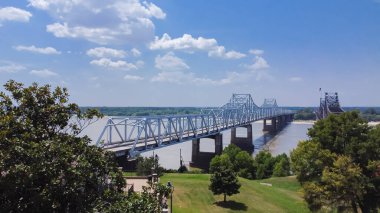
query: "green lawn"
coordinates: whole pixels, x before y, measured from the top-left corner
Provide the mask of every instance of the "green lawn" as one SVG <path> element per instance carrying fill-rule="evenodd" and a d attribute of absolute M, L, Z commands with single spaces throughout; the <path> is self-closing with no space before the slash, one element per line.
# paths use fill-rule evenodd
<path fill-rule="evenodd" d="M 222 196 L 215 196 L 208 190 L 209 178 L 209 174 L 165 174 L 161 179 L 161 183 L 165 184 L 170 180 L 176 188 L 173 194 L 173 212 L 179 212 L 183 213 L 190 212 L 238 212 L 277 212 L 309 212 L 300 192 L 300 186 L 294 177 L 274 178 L 262 180 L 255 180 L 239 179 L 242 185 L 239 194 L 228 197 L 228 202 L 224 205 Z M 271 183 L 272 186 L 263 185 L 259 183 Z"/>

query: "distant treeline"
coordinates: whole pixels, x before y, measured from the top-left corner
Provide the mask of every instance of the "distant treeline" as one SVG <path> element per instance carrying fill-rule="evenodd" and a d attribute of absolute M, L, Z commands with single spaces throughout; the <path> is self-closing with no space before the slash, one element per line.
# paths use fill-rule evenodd
<path fill-rule="evenodd" d="M 198 107 L 80 107 L 84 110 L 91 108 L 91 109 L 95 108 L 105 115 L 110 116 L 143 116 L 166 115 L 191 114 L 200 114 L 202 108 Z M 360 112 L 361 116 L 365 119 L 369 121 L 380 121 L 380 107 L 342 107 L 346 111 L 353 111 L 355 110 Z M 296 111 L 294 118 L 296 120 L 315 120 L 316 118 L 314 111 L 317 109 L 313 107 L 285 107 L 288 109 Z"/>
<path fill-rule="evenodd" d="M 110 116 L 143 116 L 164 115 L 189 114 L 198 114 L 201 112 L 201 108 L 195 107 L 81 107 L 81 109 L 85 110 L 90 108 L 93 109 L 97 109 L 102 113 L 105 115 Z"/>
<path fill-rule="evenodd" d="M 380 107 L 343 107 L 344 112 L 345 111 L 359 111 L 361 116 L 368 121 L 380 121 Z M 296 113 L 294 117 L 295 120 L 315 120 L 316 116 L 314 112 L 317 108 L 309 107 L 290 107 L 288 108 L 296 111 Z"/>

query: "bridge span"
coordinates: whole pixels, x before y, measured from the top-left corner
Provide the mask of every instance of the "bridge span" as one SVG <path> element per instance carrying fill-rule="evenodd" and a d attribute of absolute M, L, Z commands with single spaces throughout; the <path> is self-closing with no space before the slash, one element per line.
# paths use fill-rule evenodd
<path fill-rule="evenodd" d="M 333 114 L 339 114 L 344 112 L 345 111 L 341 108 L 337 92 L 333 93 L 331 93 L 325 92 L 324 97 L 325 98 L 320 98 L 320 105 L 318 109 L 315 112 L 317 119 L 318 120 L 326 118 L 328 115 Z"/>
<path fill-rule="evenodd" d="M 293 119 L 294 112 L 278 106 L 275 99 L 265 99 L 263 104 L 260 107 L 255 104 L 250 94 L 233 94 L 229 102 L 218 108 L 206 108 L 202 109 L 200 114 L 180 115 L 144 116 L 113 117 L 109 118 L 98 139 L 96 145 L 105 149 L 113 152 L 119 157 L 123 156 L 129 159 L 134 158 L 138 153 L 147 151 L 192 140 L 193 144 L 192 157 L 193 162 L 201 154 L 199 150 L 200 138 L 212 138 L 215 142 L 215 154 L 219 154 L 223 151 L 222 140 L 222 131 L 231 129 L 231 142 L 236 144 L 243 143 L 247 143 L 252 145 L 252 127 L 251 123 L 260 120 L 264 120 L 263 131 L 275 131 L 280 128 Z M 247 129 L 247 137 L 242 138 L 236 136 L 236 128 L 242 127 Z"/>

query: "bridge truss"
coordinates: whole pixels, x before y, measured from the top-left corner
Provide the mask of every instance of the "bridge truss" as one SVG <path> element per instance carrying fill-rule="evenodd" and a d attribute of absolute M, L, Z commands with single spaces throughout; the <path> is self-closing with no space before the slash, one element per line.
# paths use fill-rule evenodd
<path fill-rule="evenodd" d="M 236 127 L 243 126 L 255 121 L 282 115 L 295 114 L 291 111 L 277 106 L 276 99 L 265 99 L 264 103 L 260 108 L 255 104 L 250 94 L 233 94 L 228 103 L 218 108 L 206 108 L 201 110 L 201 114 L 179 115 L 145 116 L 110 117 L 107 123 L 104 127 L 95 145 L 114 152 L 118 155 L 123 155 L 127 154 L 133 158 L 137 153 L 170 145 L 194 139 L 207 137 L 228 129 Z"/>
<path fill-rule="evenodd" d="M 316 112 L 317 119 L 323 119 L 327 117 L 328 115 L 333 114 L 339 114 L 344 112 L 345 111 L 341 108 L 339 100 L 338 93 L 327 93 L 326 91 L 324 98 L 321 98 L 320 101 L 320 105 Z"/>

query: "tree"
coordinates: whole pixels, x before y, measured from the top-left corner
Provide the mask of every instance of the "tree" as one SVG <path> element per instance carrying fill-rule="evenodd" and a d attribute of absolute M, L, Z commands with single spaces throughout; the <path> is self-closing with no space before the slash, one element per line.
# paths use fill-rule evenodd
<path fill-rule="evenodd" d="M 89 110 L 83 113 L 76 104 L 68 103 L 68 91 L 57 86 L 53 91 L 49 85 L 41 86 L 35 83 L 28 87 L 11 80 L 4 85 L 6 91 L 0 93 L 0 209 L 5 212 L 86 212 L 91 211 L 96 203 L 121 193 L 125 183 L 121 173 L 114 162 L 114 155 L 94 146 L 89 146 L 90 141 L 89 137 L 81 137 L 77 136 L 85 127 L 102 115 L 95 110 Z"/>
<path fill-rule="evenodd" d="M 273 169 L 276 162 L 275 158 L 273 158 L 271 154 L 267 151 L 261 151 L 256 155 L 255 159 L 255 163 L 257 164 L 256 178 L 258 179 L 262 179 L 271 177 L 273 173 Z"/>
<path fill-rule="evenodd" d="M 245 178 L 250 179 L 254 179 L 255 177 L 255 175 L 256 169 L 254 165 L 254 161 L 252 157 L 248 152 L 244 151 L 240 151 L 235 157 L 235 162 L 233 163 L 234 169 L 234 171 L 237 171 L 239 176 Z"/>
<path fill-rule="evenodd" d="M 137 158 L 138 163 L 137 164 L 137 174 L 140 175 L 145 176 L 153 174 L 151 173 L 156 173 L 157 175 L 162 176 L 163 174 L 164 168 L 160 166 L 159 162 L 159 158 L 156 154 L 155 156 L 147 157 L 141 157 L 141 156 Z"/>
<path fill-rule="evenodd" d="M 376 212 L 380 204 L 380 184 L 378 172 L 380 163 L 380 126 L 371 129 L 364 120 L 360 118 L 358 112 L 346 112 L 339 115 L 331 115 L 326 118 L 315 123 L 308 133 L 310 139 L 304 142 L 300 142 L 296 149 L 292 151 L 291 155 L 292 169 L 303 186 L 305 193 L 305 197 L 311 209 L 316 210 L 325 206 L 329 207 L 344 208 L 351 208 L 353 212 L 360 208 L 362 212 Z M 355 193 L 351 189 L 357 190 Z"/>
<path fill-rule="evenodd" d="M 226 202 L 226 195 L 231 196 L 231 195 L 239 193 L 239 189 L 241 185 L 238 180 L 237 177 L 232 168 L 232 164 L 230 160 L 228 155 L 224 154 L 220 155 L 222 156 L 215 156 L 212 160 L 210 164 L 210 169 L 211 175 L 209 188 L 213 193 L 214 195 L 223 194 L 224 196 L 224 202 Z"/>
<path fill-rule="evenodd" d="M 273 176 L 278 177 L 282 177 L 289 176 L 290 174 L 290 164 L 288 158 L 282 158 L 275 164 L 273 172 Z"/>

